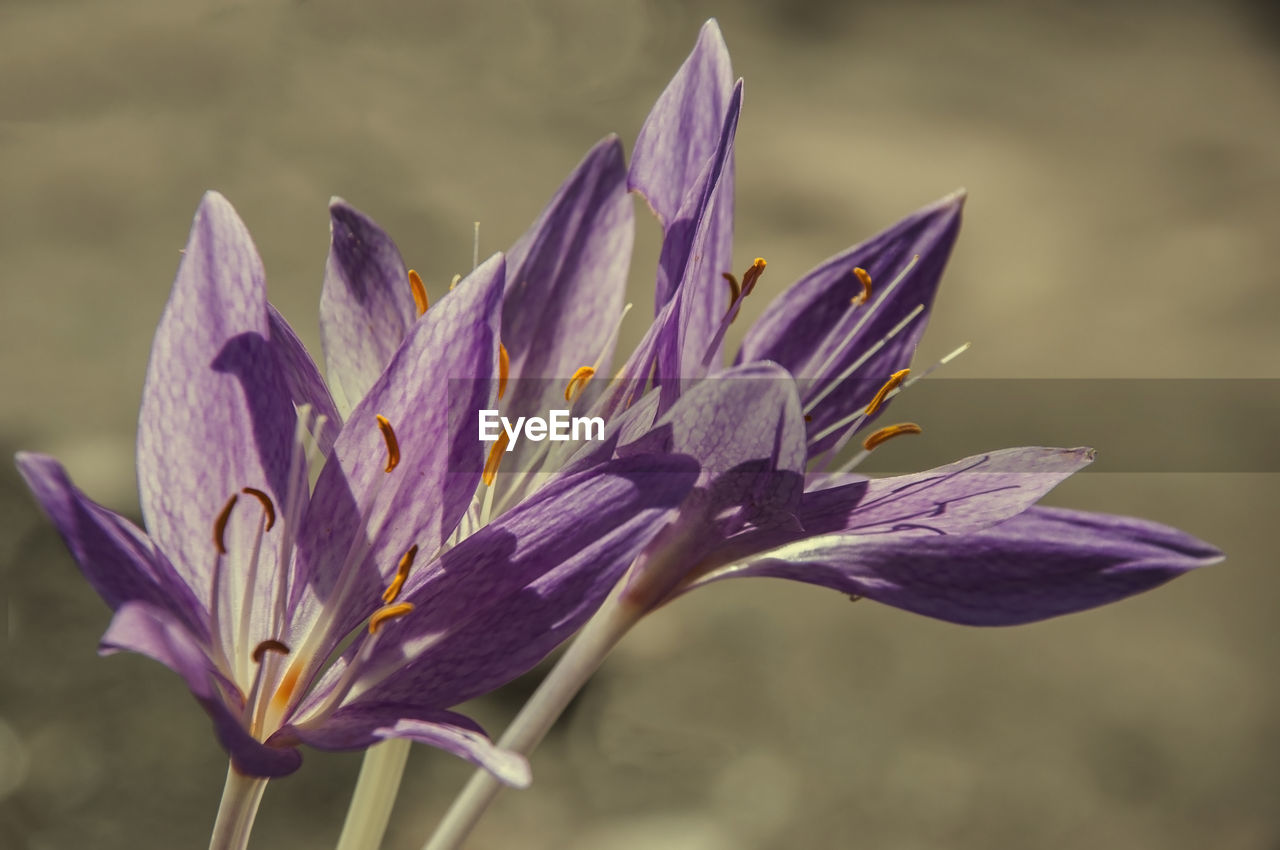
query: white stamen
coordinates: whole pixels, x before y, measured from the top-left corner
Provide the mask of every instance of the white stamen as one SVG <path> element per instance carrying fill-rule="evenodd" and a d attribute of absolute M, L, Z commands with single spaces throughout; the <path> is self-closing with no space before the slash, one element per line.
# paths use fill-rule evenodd
<path fill-rule="evenodd" d="M 917 317 L 923 313 L 925 309 L 924 304 L 920 304 L 874 345 L 867 350 L 856 360 L 835 378 L 827 384 L 823 390 L 808 403 L 804 409 L 805 414 L 811 413 L 813 409 L 842 383 L 912 322 Z M 859 416 L 864 414 L 854 414 Z"/>

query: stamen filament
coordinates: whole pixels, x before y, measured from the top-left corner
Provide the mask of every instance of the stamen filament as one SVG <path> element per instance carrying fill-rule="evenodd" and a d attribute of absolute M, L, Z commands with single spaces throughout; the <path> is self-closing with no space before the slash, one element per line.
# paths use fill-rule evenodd
<path fill-rule="evenodd" d="M 855 361 L 827 384 L 822 391 L 807 403 L 804 409 L 804 413 L 811 413 L 816 406 L 829 395 L 845 380 L 877 353 L 890 341 L 905 329 L 917 317 L 923 313 L 925 308 L 923 304 L 920 304 L 874 345 L 869 348 Z M 868 316 L 872 315 L 869 311 Z"/>
<path fill-rule="evenodd" d="M 422 280 L 420 276 L 416 270 L 410 269 L 407 274 L 409 283 L 414 300 L 418 316 L 423 315 L 429 308 L 429 299 Z"/>

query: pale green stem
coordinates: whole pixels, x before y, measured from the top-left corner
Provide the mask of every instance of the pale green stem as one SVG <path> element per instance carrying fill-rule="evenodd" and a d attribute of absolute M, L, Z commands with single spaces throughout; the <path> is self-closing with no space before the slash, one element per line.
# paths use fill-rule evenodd
<path fill-rule="evenodd" d="M 501 747 L 526 755 L 531 754 L 573 698 L 597 669 L 614 646 L 643 615 L 644 609 L 615 596 L 610 599 L 588 623 L 518 714 L 498 743 Z M 487 771 L 480 770 L 475 773 L 451 806 L 424 850 L 455 850 L 460 847 L 503 786 Z"/>
<path fill-rule="evenodd" d="M 229 766 L 223 793 L 210 841 L 210 850 L 245 850 L 268 779 L 259 777 L 252 777 L 239 773 L 234 766 Z"/>
<path fill-rule="evenodd" d="M 377 850 L 383 840 L 412 742 L 405 739 L 391 739 L 367 749 L 348 812 L 337 846 L 337 850 Z"/>

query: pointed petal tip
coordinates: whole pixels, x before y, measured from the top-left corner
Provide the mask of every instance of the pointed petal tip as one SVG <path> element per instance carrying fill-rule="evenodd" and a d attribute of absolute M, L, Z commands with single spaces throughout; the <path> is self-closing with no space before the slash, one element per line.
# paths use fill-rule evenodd
<path fill-rule="evenodd" d="M 333 195 L 329 198 L 328 207 L 331 212 L 336 208 L 349 207 L 349 204 L 341 196 Z"/>

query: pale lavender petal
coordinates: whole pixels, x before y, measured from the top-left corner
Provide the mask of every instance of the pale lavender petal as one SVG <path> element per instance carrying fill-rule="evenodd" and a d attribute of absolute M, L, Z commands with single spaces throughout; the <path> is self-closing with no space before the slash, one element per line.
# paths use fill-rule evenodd
<path fill-rule="evenodd" d="M 317 422 L 319 416 L 324 418 L 316 433 L 318 447 L 322 455 L 327 455 L 340 428 L 342 421 L 328 388 L 314 361 L 290 325 L 272 305 L 268 304 L 268 311 L 271 342 L 283 370 L 287 389 L 295 407 L 309 405 L 313 411 L 312 422 Z"/>
<path fill-rule="evenodd" d="M 596 610 L 628 565 L 685 497 L 697 476 L 697 464 L 689 458 L 674 456 L 642 456 L 613 461 L 595 470 L 557 479 L 453 548 L 420 574 L 411 574 L 403 599 L 416 605 L 412 613 L 384 625 L 368 668 L 390 674 L 358 695 L 357 701 L 410 703 L 441 709 L 489 691 L 528 670 L 575 630 Z"/>
<path fill-rule="evenodd" d="M 734 536 L 703 557 L 695 572 L 704 573 L 781 546 L 823 534 L 842 533 L 904 537 L 969 534 L 1005 521 L 1028 509 L 1060 482 L 1093 461 L 1093 450 L 1084 448 L 1068 449 L 1041 447 L 1026 447 L 1000 450 L 967 458 L 924 472 L 879 479 L 862 479 L 838 486 L 806 492 L 788 522 L 752 528 Z"/>
<path fill-rule="evenodd" d="M 870 239 L 824 262 L 776 298 L 747 333 L 736 361 L 770 360 L 782 364 L 798 378 L 806 411 L 811 417 L 809 432 L 811 438 L 865 406 L 893 373 L 907 366 L 923 332 L 941 276 L 959 231 L 963 196 L 959 192 L 918 211 Z M 863 290 L 852 271 L 857 266 L 871 274 L 873 295 L 868 305 L 851 303 Z M 836 432 L 810 446 L 815 454 L 833 445 L 841 435 Z M 900 283 L 890 291 L 890 284 L 918 254 L 919 259 Z M 918 306 L 924 310 L 873 352 Z"/>
<path fill-rule="evenodd" d="M 146 602 L 170 612 L 199 637 L 208 639 L 207 612 L 148 537 L 131 522 L 88 499 L 70 480 L 62 466 L 49 456 L 20 452 L 16 457 L 17 468 L 35 497 L 63 538 L 86 578 L 107 604 L 114 609 L 130 601 Z"/>
<path fill-rule="evenodd" d="M 658 100 L 638 134 L 628 177 L 628 188 L 642 194 L 666 229 L 675 221 L 679 210 L 720 140 L 723 119 L 728 107 L 733 81 L 729 54 L 717 23 L 714 19 L 704 23 L 694 48 Z M 667 299 L 660 298 L 659 307 Z"/>
<path fill-rule="evenodd" d="M 296 420 L 288 384 L 271 338 L 263 269 L 247 230 L 225 198 L 213 192 L 206 194 L 197 212 L 170 299 L 156 333 L 143 395 L 138 434 L 138 475 L 143 515 L 151 536 L 207 608 L 214 560 L 213 524 L 230 496 L 249 486 L 265 492 L 279 505 L 285 501 Z M 252 547 L 257 523 L 232 521 L 224 538 L 229 552 L 247 553 Z M 265 544 L 258 576 L 269 583 L 276 570 L 274 545 Z M 232 569 L 247 559 L 233 558 Z"/>
<path fill-rule="evenodd" d="M 328 379 L 344 415 L 355 407 L 382 373 L 418 316 L 404 263 L 394 242 L 373 220 L 337 197 L 330 202 L 331 241 L 320 305 L 320 325 Z"/>
<path fill-rule="evenodd" d="M 501 406 L 506 416 L 545 415 L 549 407 L 562 406 L 565 383 L 581 366 L 596 366 L 601 375 L 611 372 L 613 335 L 622 308 L 634 234 L 632 203 L 625 190 L 625 169 L 621 144 L 612 136 L 599 142 L 574 170 L 528 232 L 523 235 L 508 254 L 508 272 L 503 307 L 502 340 L 509 354 L 511 381 Z"/>
<path fill-rule="evenodd" d="M 330 596 L 349 558 L 356 577 L 341 601 L 334 634 L 340 638 L 378 605 L 382 591 L 404 553 L 416 543 L 427 558 L 448 538 L 469 504 L 480 478 L 487 447 L 476 438 L 477 409 L 494 407 L 499 322 L 504 273 L 503 256 L 495 254 L 418 320 L 383 374 L 348 418 L 320 475 L 299 535 L 298 580 L 293 595 L 293 605 L 304 604 L 310 609 Z M 384 472 L 389 456 L 375 416 L 385 416 L 397 435 L 401 458 L 393 473 Z M 295 609 L 291 619 L 294 630 L 310 622 L 311 614 Z"/>
<path fill-rule="evenodd" d="M 1140 519 L 1049 508 L 1034 507 L 1003 523 L 975 534 L 910 538 L 828 535 L 796 543 L 707 575 L 699 584 L 730 577 L 769 576 L 817 584 L 935 618 L 968 625 L 1016 625 L 1092 608 L 1152 589 L 1192 569 L 1222 561 L 1221 551 L 1177 529 Z"/>
<path fill-rule="evenodd" d="M 193 695 L 211 717 L 217 736 L 238 770 L 248 775 L 274 777 L 290 774 L 301 764 L 301 756 L 295 749 L 266 746 L 250 736 L 216 684 L 217 673 L 202 642 L 169 612 L 145 602 L 126 602 L 118 609 L 100 643 L 100 654 L 107 655 L 122 651 L 136 652 L 158 661 L 180 675 Z M 235 699 L 244 698 L 237 693 Z"/>
<path fill-rule="evenodd" d="M 412 705 L 388 703 L 363 703 L 344 707 L 320 721 L 284 729 L 271 739 L 295 739 L 316 748 L 329 750 L 362 749 L 390 738 L 405 738 L 447 751 L 489 771 L 506 784 L 522 788 L 528 786 L 530 779 L 529 764 L 523 756 L 497 747 L 474 721 L 462 715 L 447 711 L 423 711 Z"/>

